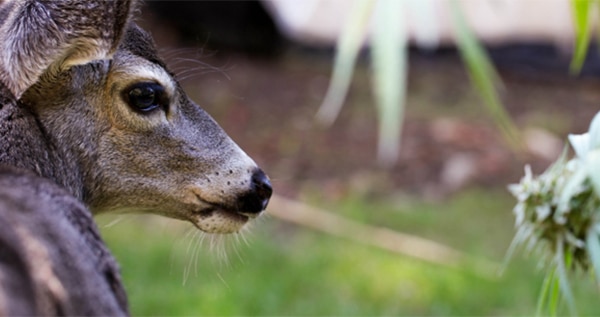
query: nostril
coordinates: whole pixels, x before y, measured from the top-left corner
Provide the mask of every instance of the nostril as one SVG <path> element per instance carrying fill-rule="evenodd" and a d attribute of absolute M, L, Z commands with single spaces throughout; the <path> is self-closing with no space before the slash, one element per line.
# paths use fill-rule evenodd
<path fill-rule="evenodd" d="M 272 186 L 267 175 L 260 169 L 256 169 L 252 176 L 252 184 L 255 194 L 260 202 L 263 211 L 266 208 L 273 191 Z"/>
<path fill-rule="evenodd" d="M 256 169 L 253 173 L 250 180 L 250 185 L 248 189 L 245 193 L 238 197 L 236 209 L 242 213 L 251 213 L 258 214 L 266 208 L 273 191 L 272 186 L 266 174 L 261 169 Z"/>

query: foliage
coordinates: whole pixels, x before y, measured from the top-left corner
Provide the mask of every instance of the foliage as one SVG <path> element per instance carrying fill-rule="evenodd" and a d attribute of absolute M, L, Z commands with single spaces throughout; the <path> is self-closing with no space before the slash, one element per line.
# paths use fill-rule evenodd
<path fill-rule="evenodd" d="M 520 139 L 518 130 L 508 115 L 504 108 L 496 87 L 501 86 L 501 81 L 484 49 L 477 40 L 475 36 L 467 25 L 460 9 L 456 1 L 453 1 L 452 11 L 453 21 L 456 29 L 457 41 L 458 47 L 473 84 L 481 96 L 487 109 L 492 116 L 503 133 L 506 139 L 515 150 L 522 146 Z"/>
<path fill-rule="evenodd" d="M 527 245 L 528 249 L 536 248 L 548 250 L 552 266 L 539 299 L 538 312 L 548 305 L 550 313 L 556 313 L 560 291 L 566 300 L 571 313 L 575 313 L 575 305 L 566 270 L 573 268 L 588 270 L 591 266 L 598 276 L 600 272 L 600 224 L 596 218 L 600 202 L 597 196 L 600 190 L 600 153 L 593 141 L 599 139 L 600 123 L 595 119 L 587 136 L 571 136 L 570 140 L 577 153 L 577 158 L 567 161 L 565 155 L 543 174 L 535 179 L 527 166 L 522 183 L 509 187 L 519 202 L 515 208 L 517 231 L 513 245 Z M 375 20 L 371 43 L 373 71 L 373 84 L 379 116 L 379 160 L 386 165 L 394 163 L 398 156 L 406 87 L 406 75 L 408 71 L 406 45 L 407 38 L 406 27 L 397 22 L 397 17 L 410 11 L 408 3 L 426 13 L 426 21 L 422 21 L 423 28 L 434 23 L 431 1 L 357 0 L 344 32 L 339 39 L 334 71 L 326 98 L 317 116 L 321 121 L 330 124 L 337 116 L 348 90 L 352 73 L 370 16 Z M 456 32 L 457 44 L 473 84 L 477 89 L 489 111 L 506 138 L 515 149 L 520 148 L 519 132 L 506 112 L 497 91 L 500 81 L 491 62 L 464 20 L 457 1 L 453 0 L 452 17 Z M 599 7 L 599 0 L 571 0 L 575 33 L 574 54 L 569 68 L 574 75 L 580 71 L 584 63 L 590 41 L 592 12 Z M 582 155 L 582 147 L 587 149 Z"/>
<path fill-rule="evenodd" d="M 546 310 L 549 315 L 556 315 L 561 296 L 564 298 L 571 314 L 576 314 L 576 306 L 568 276 L 568 270 L 580 270 L 592 275 L 597 281 L 600 277 L 600 112 L 592 121 L 588 133 L 580 135 L 570 135 L 569 140 L 576 154 L 575 158 L 567 161 L 566 152 L 543 174 L 534 178 L 529 167 L 525 167 L 525 175 L 519 184 L 508 186 L 518 202 L 514 209 L 517 229 L 512 248 L 519 245 L 524 245 L 530 250 L 535 248 L 542 253 L 541 262 L 547 265 L 549 269 L 538 300 L 538 316 Z M 575 33 L 574 54 L 570 66 L 571 74 L 579 73 L 585 61 L 590 41 L 592 11 L 598 9 L 600 2 L 596 0 L 571 0 Z"/>
<path fill-rule="evenodd" d="M 349 89 L 354 67 L 361 49 L 367 28 L 371 19 L 375 21 L 370 44 L 372 53 L 373 75 L 373 87 L 379 118 L 379 135 L 378 158 L 383 165 L 392 165 L 397 159 L 398 155 L 405 103 L 406 78 L 408 73 L 407 52 L 407 29 L 398 18 L 409 13 L 421 19 L 417 34 L 417 42 L 424 43 L 428 46 L 435 46 L 436 36 L 433 0 L 407 1 L 383 0 L 355 0 L 345 28 L 338 40 L 333 72 L 327 93 L 316 119 L 328 126 L 335 120 L 342 106 Z M 518 130 L 504 108 L 497 90 L 501 82 L 484 49 L 466 24 L 457 0 L 452 0 L 452 20 L 455 27 L 457 45 L 473 84 L 482 98 L 484 104 L 509 143 L 516 150 L 522 146 Z M 571 0 L 575 34 L 574 53 L 570 67 L 572 73 L 576 74 L 581 70 L 589 47 L 591 30 L 590 21 L 594 10 L 599 8 L 600 0 Z"/>
<path fill-rule="evenodd" d="M 345 28 L 338 40 L 333 72 L 329 88 L 323 103 L 317 115 L 317 119 L 328 126 L 335 120 L 341 108 L 349 88 L 354 67 L 370 20 L 374 20 L 370 44 L 373 69 L 373 87 L 379 118 L 379 133 L 378 160 L 384 165 L 389 166 L 397 160 L 400 147 L 400 141 L 405 103 L 406 79 L 408 71 L 407 52 L 407 26 L 402 23 L 406 19 L 398 19 L 408 13 L 412 13 L 421 19 L 417 41 L 433 47 L 436 41 L 434 0 L 405 1 L 389 0 L 355 0 Z M 471 78 L 473 84 L 477 89 L 489 111 L 509 142 L 516 149 L 520 144 L 518 131 L 504 109 L 496 89 L 500 82 L 491 63 L 484 50 L 466 25 L 456 0 L 452 0 L 452 16 L 457 35 L 457 44 Z"/>
<path fill-rule="evenodd" d="M 573 16 L 575 35 L 574 55 L 571 62 L 570 69 L 571 73 L 575 74 L 579 73 L 584 63 L 587 53 L 590 41 L 590 32 L 591 34 L 590 20 L 592 16 L 593 9 L 598 9 L 598 5 L 600 2 L 597 0 L 570 0 Z"/>

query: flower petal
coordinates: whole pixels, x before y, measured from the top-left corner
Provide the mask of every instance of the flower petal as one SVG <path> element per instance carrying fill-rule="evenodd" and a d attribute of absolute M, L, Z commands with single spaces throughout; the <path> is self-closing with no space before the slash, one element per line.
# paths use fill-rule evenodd
<path fill-rule="evenodd" d="M 569 134 L 568 138 L 572 146 L 576 153 L 577 157 L 581 158 L 579 159 L 584 159 L 590 149 L 590 137 L 589 133 L 585 133 L 583 134 L 578 134 L 580 135 L 573 134 Z"/>
<path fill-rule="evenodd" d="M 562 213 L 567 212 L 570 208 L 569 204 L 573 197 L 580 192 L 580 189 L 587 176 L 587 172 L 585 168 L 581 168 L 581 164 L 580 167 L 571 175 L 566 183 L 562 189 L 563 190 L 556 194 L 560 196 L 557 208 L 558 213 Z"/>
<path fill-rule="evenodd" d="M 589 142 L 590 149 L 596 149 L 600 147 L 600 112 L 594 116 L 590 125 L 589 131 L 590 139 L 590 144 Z"/>
<path fill-rule="evenodd" d="M 587 156 L 586 161 L 586 169 L 591 181 L 595 191 L 597 195 L 600 195 L 600 149 L 595 149 L 597 150 L 590 151 Z"/>

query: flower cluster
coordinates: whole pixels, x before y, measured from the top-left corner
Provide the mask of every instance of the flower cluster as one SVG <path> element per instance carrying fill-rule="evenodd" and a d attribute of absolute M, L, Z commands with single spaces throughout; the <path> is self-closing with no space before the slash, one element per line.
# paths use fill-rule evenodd
<path fill-rule="evenodd" d="M 519 184 L 510 185 L 509 189 L 518 201 L 513 210 L 516 220 L 517 233 L 515 237 L 515 243 L 526 245 L 529 250 L 537 246 L 550 252 L 551 259 L 559 249 L 571 255 L 573 267 L 577 266 L 585 269 L 589 268 L 589 257 L 586 251 L 586 236 L 593 228 L 600 206 L 600 200 L 589 180 L 582 172 L 583 168 L 579 159 L 566 160 L 564 156 L 550 168 L 538 177 L 534 177 L 529 166 L 525 166 L 525 175 Z"/>
<path fill-rule="evenodd" d="M 547 170 L 537 177 L 533 175 L 529 166 L 525 166 L 525 174 L 520 183 L 509 186 L 509 190 L 518 199 L 513 211 L 515 215 L 517 232 L 512 246 L 525 246 L 527 250 L 537 249 L 545 252 L 543 260 L 549 260 L 561 286 L 561 290 L 569 302 L 572 297 L 568 284 L 566 270 L 573 269 L 594 270 L 596 277 L 600 277 L 600 112 L 593 119 L 588 132 L 580 135 L 569 135 L 569 141 L 576 154 L 571 160 L 567 159 L 567 151 Z"/>

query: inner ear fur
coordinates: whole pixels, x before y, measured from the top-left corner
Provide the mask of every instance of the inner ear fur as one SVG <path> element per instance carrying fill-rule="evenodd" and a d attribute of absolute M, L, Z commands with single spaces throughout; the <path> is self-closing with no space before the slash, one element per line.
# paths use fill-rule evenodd
<path fill-rule="evenodd" d="M 136 0 L 100 0 L 96 1 L 84 0 L 51 0 L 47 1 L 33 0 L 9 0 L 0 3 L 0 45 L 0 80 L 18 99 L 25 90 L 36 82 L 43 72 L 59 72 L 73 66 L 85 64 L 93 60 L 110 58 L 118 46 L 135 10 Z"/>

